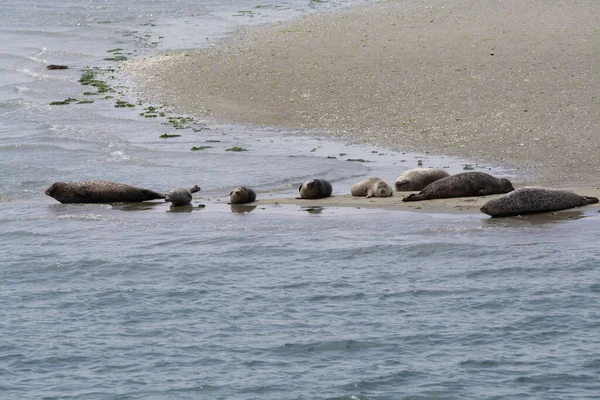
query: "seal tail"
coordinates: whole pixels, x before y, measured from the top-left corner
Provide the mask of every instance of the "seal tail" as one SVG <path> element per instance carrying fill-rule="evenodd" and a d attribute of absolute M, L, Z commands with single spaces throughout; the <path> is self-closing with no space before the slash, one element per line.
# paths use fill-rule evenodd
<path fill-rule="evenodd" d="M 599 199 L 595 197 L 587 196 L 583 196 L 585 199 L 588 205 L 590 204 L 594 204 L 599 202 Z"/>
<path fill-rule="evenodd" d="M 425 200 L 425 195 L 424 195 L 420 193 L 414 194 L 414 193 L 407 196 L 402 199 L 403 202 L 418 201 Z"/>
<path fill-rule="evenodd" d="M 195 193 L 201 190 L 201 188 L 197 185 L 193 185 L 195 186 L 190 189 L 191 194 L 192 193 Z"/>

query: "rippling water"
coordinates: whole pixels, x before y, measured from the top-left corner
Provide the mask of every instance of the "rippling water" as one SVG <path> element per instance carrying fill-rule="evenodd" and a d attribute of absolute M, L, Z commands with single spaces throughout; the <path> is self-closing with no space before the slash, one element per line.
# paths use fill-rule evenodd
<path fill-rule="evenodd" d="M 266 206 L 232 209 L 224 200 L 231 187 L 249 183 L 263 197 L 293 195 L 298 183 L 311 176 L 324 176 L 334 181 L 334 191 L 344 193 L 351 182 L 368 175 L 380 175 L 390 180 L 419 161 L 459 172 L 465 162 L 400 152 L 368 145 L 351 145 L 278 131 L 185 120 L 181 130 L 167 119 L 174 114 L 146 118 L 151 104 L 136 98 L 119 80 L 116 61 L 104 60 L 119 52 L 129 58 L 161 50 L 209 45 L 240 25 L 267 22 L 346 4 L 294 1 L 272 3 L 189 1 L 140 3 L 131 1 L 47 2 L 25 0 L 0 3 L 0 85 L 0 298 L 0 398 L 163 399 L 415 399 L 514 398 L 565 399 L 597 398 L 600 388 L 600 314 L 597 306 L 600 294 L 598 213 L 580 209 L 556 217 L 492 220 L 482 215 L 425 214 L 349 208 L 304 209 L 292 206 Z M 53 181 L 93 179 L 120 181 L 162 191 L 198 183 L 203 189 L 191 208 L 176 212 L 161 202 L 138 205 L 61 205 L 42 193 Z M 85 67 L 100 67 L 98 75 L 116 90 L 108 94 L 86 96 L 79 81 Z M 49 103 L 71 97 L 95 103 L 53 106 Z M 67 71 L 47 71 L 48 63 L 70 65 Z M 249 149 L 241 154 L 225 151 L 235 145 Z M 369 159 L 370 163 L 346 163 L 348 157 Z M 182 134 L 178 138 L 160 139 L 163 133 Z M 135 107 L 114 108 L 119 99 Z M 204 145 L 213 146 L 197 152 L 189 148 Z"/>

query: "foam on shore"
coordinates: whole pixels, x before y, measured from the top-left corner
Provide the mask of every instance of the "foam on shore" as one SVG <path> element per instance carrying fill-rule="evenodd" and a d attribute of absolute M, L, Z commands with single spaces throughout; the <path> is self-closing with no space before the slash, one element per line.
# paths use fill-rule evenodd
<path fill-rule="evenodd" d="M 229 122 L 323 131 L 356 142 L 366 141 L 389 147 L 440 154 L 517 166 L 532 173 L 530 182 L 555 187 L 592 187 L 599 183 L 597 174 L 600 157 L 600 22 L 593 0 L 574 3 L 539 0 L 527 1 L 408 0 L 374 5 L 331 14 L 313 15 L 290 22 L 251 29 L 241 33 L 221 47 L 135 60 L 127 66 L 149 96 L 182 112 Z"/>

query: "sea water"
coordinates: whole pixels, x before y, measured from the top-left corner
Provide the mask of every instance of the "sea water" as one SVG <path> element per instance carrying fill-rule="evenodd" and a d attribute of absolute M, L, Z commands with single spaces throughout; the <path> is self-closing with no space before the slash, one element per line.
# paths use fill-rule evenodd
<path fill-rule="evenodd" d="M 229 125 L 178 115 L 136 95 L 118 73 L 121 60 L 164 51 L 211 46 L 241 27 L 346 7 L 354 2 L 288 1 L 54 1 L 17 0 L 0 2 L 0 364 L 0 399 L 511 399 L 589 399 L 600 397 L 600 286 L 599 215 L 592 210 L 574 210 L 557 217 L 490 219 L 482 214 L 431 214 L 373 209 L 276 206 L 233 208 L 226 203 L 230 189 L 241 184 L 253 186 L 260 198 L 293 197 L 300 182 L 316 176 L 332 180 L 335 194 L 346 194 L 352 183 L 374 174 L 392 181 L 404 170 L 418 166 L 446 167 L 451 174 L 473 168 L 512 178 L 513 171 L 501 167 L 377 147 L 373 144 L 351 144 L 274 128 Z M 164 202 L 135 205 L 62 205 L 43 194 L 54 181 L 105 179 L 162 191 L 199 184 L 202 188 L 189 209 L 172 209 Z M 79 81 L 88 72 L 111 88 L 106 93 Z M 47 71 L 47 64 L 69 65 L 67 70 Z"/>

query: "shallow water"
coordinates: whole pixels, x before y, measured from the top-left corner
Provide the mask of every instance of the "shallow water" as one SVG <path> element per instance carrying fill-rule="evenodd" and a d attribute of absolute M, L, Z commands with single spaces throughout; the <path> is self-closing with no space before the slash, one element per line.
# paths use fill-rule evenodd
<path fill-rule="evenodd" d="M 349 208 L 304 209 L 292 206 L 265 206 L 232 209 L 226 202 L 227 193 L 240 183 L 253 186 L 261 198 L 295 195 L 298 183 L 315 175 L 333 180 L 335 193 L 346 193 L 351 183 L 373 174 L 392 180 L 402 171 L 422 163 L 460 173 L 468 161 L 405 153 L 369 145 L 348 144 L 275 130 L 183 120 L 181 130 L 168 121 L 172 113 L 147 118 L 150 105 L 122 86 L 115 61 L 103 60 L 118 52 L 130 57 L 166 49 L 205 46 L 241 25 L 274 21 L 315 10 L 348 4 L 295 1 L 260 4 L 249 2 L 153 2 L 140 8 L 137 2 L 35 2 L 26 0 L 1 3 L 0 82 L 0 292 L 0 397 L 8 399 L 40 398 L 125 399 L 151 398 L 268 399 L 595 398 L 599 392 L 600 352 L 598 300 L 600 296 L 598 213 L 580 209 L 555 218 L 541 217 L 492 220 L 482 215 L 425 214 Z M 203 188 L 190 208 L 172 209 L 164 202 L 135 205 L 62 205 L 42 193 L 54 181 L 106 179 L 162 191 L 198 183 Z M 85 66 L 103 68 L 98 73 L 116 92 L 83 96 L 90 88 L 78 83 Z M 476 169 L 511 177 L 512 172 L 495 166 L 475 165 Z M 91 104 L 49 105 L 68 98 L 93 99 Z M 48 63 L 70 65 L 67 71 L 47 71 Z M 135 107 L 114 108 L 119 99 Z M 236 146 L 249 150 L 238 153 L 225 150 Z M 163 133 L 182 135 L 161 140 Z M 191 152 L 193 146 L 213 147 Z M 347 162 L 348 157 L 370 162 Z"/>

